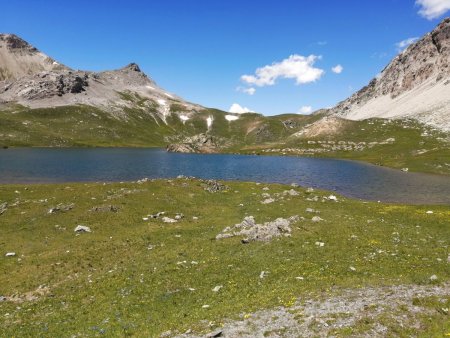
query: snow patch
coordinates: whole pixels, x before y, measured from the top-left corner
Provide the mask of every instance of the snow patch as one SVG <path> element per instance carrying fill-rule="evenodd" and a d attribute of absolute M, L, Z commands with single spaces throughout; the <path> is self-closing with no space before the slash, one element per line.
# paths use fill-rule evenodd
<path fill-rule="evenodd" d="M 166 100 L 162 99 L 158 99 L 157 101 L 159 105 L 164 106 L 166 106 L 167 105 Z"/>
<path fill-rule="evenodd" d="M 191 118 L 186 115 L 179 115 L 179 117 L 183 124 Z"/>
<path fill-rule="evenodd" d="M 212 127 L 213 120 L 214 120 L 212 116 L 209 116 L 206 120 L 208 129 L 210 129 L 211 125 Z"/>
<path fill-rule="evenodd" d="M 226 115 L 225 118 L 227 121 L 234 121 L 239 119 L 239 116 L 231 115 Z"/>

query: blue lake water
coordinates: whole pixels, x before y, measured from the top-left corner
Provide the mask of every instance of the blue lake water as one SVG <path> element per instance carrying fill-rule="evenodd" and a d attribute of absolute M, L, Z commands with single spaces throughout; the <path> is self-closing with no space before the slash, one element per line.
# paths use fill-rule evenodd
<path fill-rule="evenodd" d="M 364 199 L 421 204 L 450 204 L 450 177 L 428 174 L 406 173 L 400 171 L 354 161 L 327 159 L 272 156 L 253 156 L 225 154 L 186 154 L 168 153 L 161 149 L 109 148 L 72 148 L 68 149 L 48 148 L 19 148 L 0 150 L 0 183 L 43 183 L 89 181 L 127 181 L 145 178 L 166 178 L 180 175 L 229 180 L 254 181 L 272 183 L 297 183 L 302 186 L 332 190 L 347 196 Z"/>

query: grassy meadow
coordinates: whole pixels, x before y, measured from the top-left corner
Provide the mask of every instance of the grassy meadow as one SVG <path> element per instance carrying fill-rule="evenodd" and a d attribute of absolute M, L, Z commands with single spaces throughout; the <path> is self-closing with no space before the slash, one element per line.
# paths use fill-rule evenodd
<path fill-rule="evenodd" d="M 204 189 L 204 182 L 196 179 L 181 179 L 120 183 L 76 183 L 37 185 L 0 185 L 0 203 L 7 202 L 7 208 L 0 216 L 0 298 L 0 337 L 158 337 L 169 329 L 172 335 L 190 330 L 195 333 L 205 333 L 222 326 L 225 318 L 240 319 L 257 310 L 281 306 L 290 307 L 300 298 L 323 297 L 340 288 L 359 290 L 370 287 L 405 285 L 448 285 L 450 278 L 450 208 L 446 206 L 409 206 L 360 201 L 337 196 L 337 201 L 327 198 L 331 193 L 288 186 L 238 182 L 224 182 L 229 189 L 212 193 Z M 440 337 L 450 332 L 450 315 L 441 309 L 450 304 L 449 294 L 438 298 L 419 298 L 414 301 L 428 308 L 427 312 L 417 314 L 418 328 L 406 327 L 392 319 L 388 311 L 375 322 L 366 321 L 334 332 L 338 337 L 365 333 L 378 322 L 386 326 L 388 335 Z M 240 237 L 215 240 L 216 236 L 226 227 L 240 222 L 250 214 L 259 223 L 297 215 L 304 218 L 292 225 L 292 237 L 281 237 L 268 242 L 241 243 Z M 181 213 L 185 216 L 175 223 L 164 223 L 161 217 L 155 219 L 148 216 L 165 211 L 165 216 L 172 218 Z M 74 228 L 80 224 L 90 227 L 91 233 L 75 233 Z M 261 204 L 267 193 L 276 201 L 268 204 Z M 319 216 L 321 220 L 313 223 L 313 216 Z M 6 257 L 7 252 L 14 252 L 16 256 Z M 217 293 L 212 290 L 217 286 L 223 286 Z M 299 194 L 283 193 L 292 189 Z"/>

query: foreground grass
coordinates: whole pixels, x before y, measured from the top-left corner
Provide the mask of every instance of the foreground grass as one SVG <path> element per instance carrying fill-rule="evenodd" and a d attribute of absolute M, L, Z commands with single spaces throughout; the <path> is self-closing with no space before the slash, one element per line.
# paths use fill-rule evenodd
<path fill-rule="evenodd" d="M 98 335 L 154 337 L 165 331 L 182 332 L 188 329 L 202 331 L 221 326 L 223 318 L 231 318 L 260 309 L 282 305 L 289 306 L 297 297 L 319 295 L 335 287 L 354 288 L 408 284 L 444 283 L 450 281 L 450 266 L 447 262 L 450 240 L 450 208 L 445 206 L 415 206 L 393 205 L 364 202 L 338 197 L 338 202 L 321 199 L 328 193 L 317 191 L 308 194 L 304 189 L 295 188 L 301 195 L 285 197 L 267 205 L 261 203 L 263 193 L 275 194 L 292 188 L 285 186 L 230 182 L 228 191 L 213 193 L 205 191 L 198 180 L 178 179 L 138 183 L 107 183 L 0 186 L 0 202 L 8 202 L 9 207 L 0 217 L 0 296 L 6 296 L 10 300 L 0 302 L 1 337 L 47 337 L 94 336 Z M 292 236 L 265 243 L 241 244 L 239 237 L 216 241 L 215 236 L 227 226 L 240 222 L 247 215 L 253 215 L 258 223 L 297 214 L 306 218 L 294 225 Z M 442 335 L 450 331 L 448 314 L 435 311 L 424 319 L 419 331 L 423 336 Z M 170 218 L 180 212 L 186 216 L 178 223 L 168 224 L 158 219 L 142 220 L 147 215 L 164 210 Z M 48 213 L 49 209 L 59 204 L 75 203 L 73 209 L 65 212 Z M 93 232 L 76 235 L 73 230 L 78 223 L 90 226 Z M 90 211 L 94 206 L 116 206 L 119 211 Z M 316 223 L 310 220 L 316 214 L 324 220 Z M 318 210 L 318 214 L 306 213 L 306 207 Z M 17 257 L 5 257 L 5 252 L 15 252 Z M 224 286 L 218 293 L 211 290 L 217 285 Z M 320 196 L 317 202 L 306 200 L 314 196 Z M 438 281 L 429 281 L 432 275 L 437 275 Z M 394 325 L 392 333 L 403 328 Z M 260 278 L 261 271 L 267 271 L 265 278 Z"/>

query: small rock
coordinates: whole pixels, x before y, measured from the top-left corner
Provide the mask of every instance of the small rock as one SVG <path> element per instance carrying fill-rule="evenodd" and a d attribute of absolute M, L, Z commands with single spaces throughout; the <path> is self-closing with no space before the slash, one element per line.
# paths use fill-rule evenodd
<path fill-rule="evenodd" d="M 263 204 L 269 204 L 274 202 L 276 201 L 272 198 L 267 198 L 269 199 L 266 199 L 260 202 Z"/>
<path fill-rule="evenodd" d="M 184 218 L 184 214 L 180 213 L 178 214 L 176 214 L 175 219 L 176 220 L 182 220 L 180 219 Z"/>
<path fill-rule="evenodd" d="M 16 253 L 14 252 L 9 252 L 5 254 L 5 257 L 12 257 L 16 256 Z"/>
<path fill-rule="evenodd" d="M 324 242 L 320 242 L 319 241 L 315 242 L 315 245 L 321 247 L 322 247 L 326 244 Z"/>
<path fill-rule="evenodd" d="M 192 219 L 194 220 L 198 220 L 199 218 L 195 216 L 193 216 Z"/>
<path fill-rule="evenodd" d="M 310 187 L 306 189 L 306 193 L 310 193 L 314 192 L 314 189 Z"/>
<path fill-rule="evenodd" d="M 72 203 L 65 205 L 61 203 L 54 207 L 49 209 L 48 214 L 50 214 L 58 212 L 66 212 L 72 210 L 74 207 L 74 203 Z"/>
<path fill-rule="evenodd" d="M 297 183 L 291 183 L 291 187 L 295 188 L 299 186 Z"/>
<path fill-rule="evenodd" d="M 208 336 L 205 337 L 210 338 L 216 338 L 223 337 L 223 331 L 219 329 L 219 330 L 214 331 L 206 335 Z"/>
<path fill-rule="evenodd" d="M 351 266 L 348 268 L 352 271 L 356 271 L 356 268 L 352 266 Z"/>
<path fill-rule="evenodd" d="M 162 220 L 164 223 L 176 223 L 177 221 L 178 220 L 167 217 L 163 217 Z"/>
<path fill-rule="evenodd" d="M 328 200 L 337 201 L 337 197 L 334 195 L 330 195 L 329 197 L 328 195 Z"/>
<path fill-rule="evenodd" d="M 211 290 L 214 292 L 217 292 L 221 290 L 223 287 L 222 285 L 219 285 L 215 287 Z"/>
<path fill-rule="evenodd" d="M 142 219 L 143 221 L 147 221 L 150 219 L 147 217 L 143 217 Z"/>
<path fill-rule="evenodd" d="M 91 231 L 90 227 L 82 225 L 77 225 L 75 229 L 74 228 L 74 232 L 79 233 L 86 233 L 84 232 L 90 233 Z"/>
<path fill-rule="evenodd" d="M 409 168 L 402 168 L 401 171 L 406 172 L 410 171 L 409 170 Z"/>
<path fill-rule="evenodd" d="M 313 218 L 312 216 L 312 222 L 319 222 L 324 220 L 322 218 L 318 216 L 314 216 Z"/>
<path fill-rule="evenodd" d="M 204 309 L 206 309 L 210 307 L 210 305 L 206 305 L 206 304 L 201 307 Z"/>
<path fill-rule="evenodd" d="M 295 279 L 300 280 L 304 280 L 304 277 L 300 276 L 299 277 L 295 277 Z"/>
<path fill-rule="evenodd" d="M 306 211 L 307 212 L 311 213 L 315 213 L 316 211 L 315 210 L 311 208 L 307 208 Z"/>
<path fill-rule="evenodd" d="M 259 276 L 260 280 L 261 279 L 265 278 L 268 273 L 269 272 L 264 271 L 261 271 L 260 275 Z"/>
<path fill-rule="evenodd" d="M 295 196 L 298 196 L 299 194 L 298 192 L 293 189 L 291 189 L 284 192 L 285 195 Z"/>
<path fill-rule="evenodd" d="M 425 214 L 433 214 L 433 211 L 429 210 L 425 212 L 427 213 Z"/>
<path fill-rule="evenodd" d="M 8 204 L 7 202 L 3 202 L 5 203 L 1 203 L 0 206 L 0 215 L 1 215 L 7 210 Z"/>
<path fill-rule="evenodd" d="M 429 280 L 430 278 L 430 281 L 434 281 L 438 280 L 438 279 L 437 275 L 434 275 L 430 276 Z"/>
<path fill-rule="evenodd" d="M 264 191 L 268 191 L 271 190 L 267 187 L 263 187 L 262 190 Z"/>

